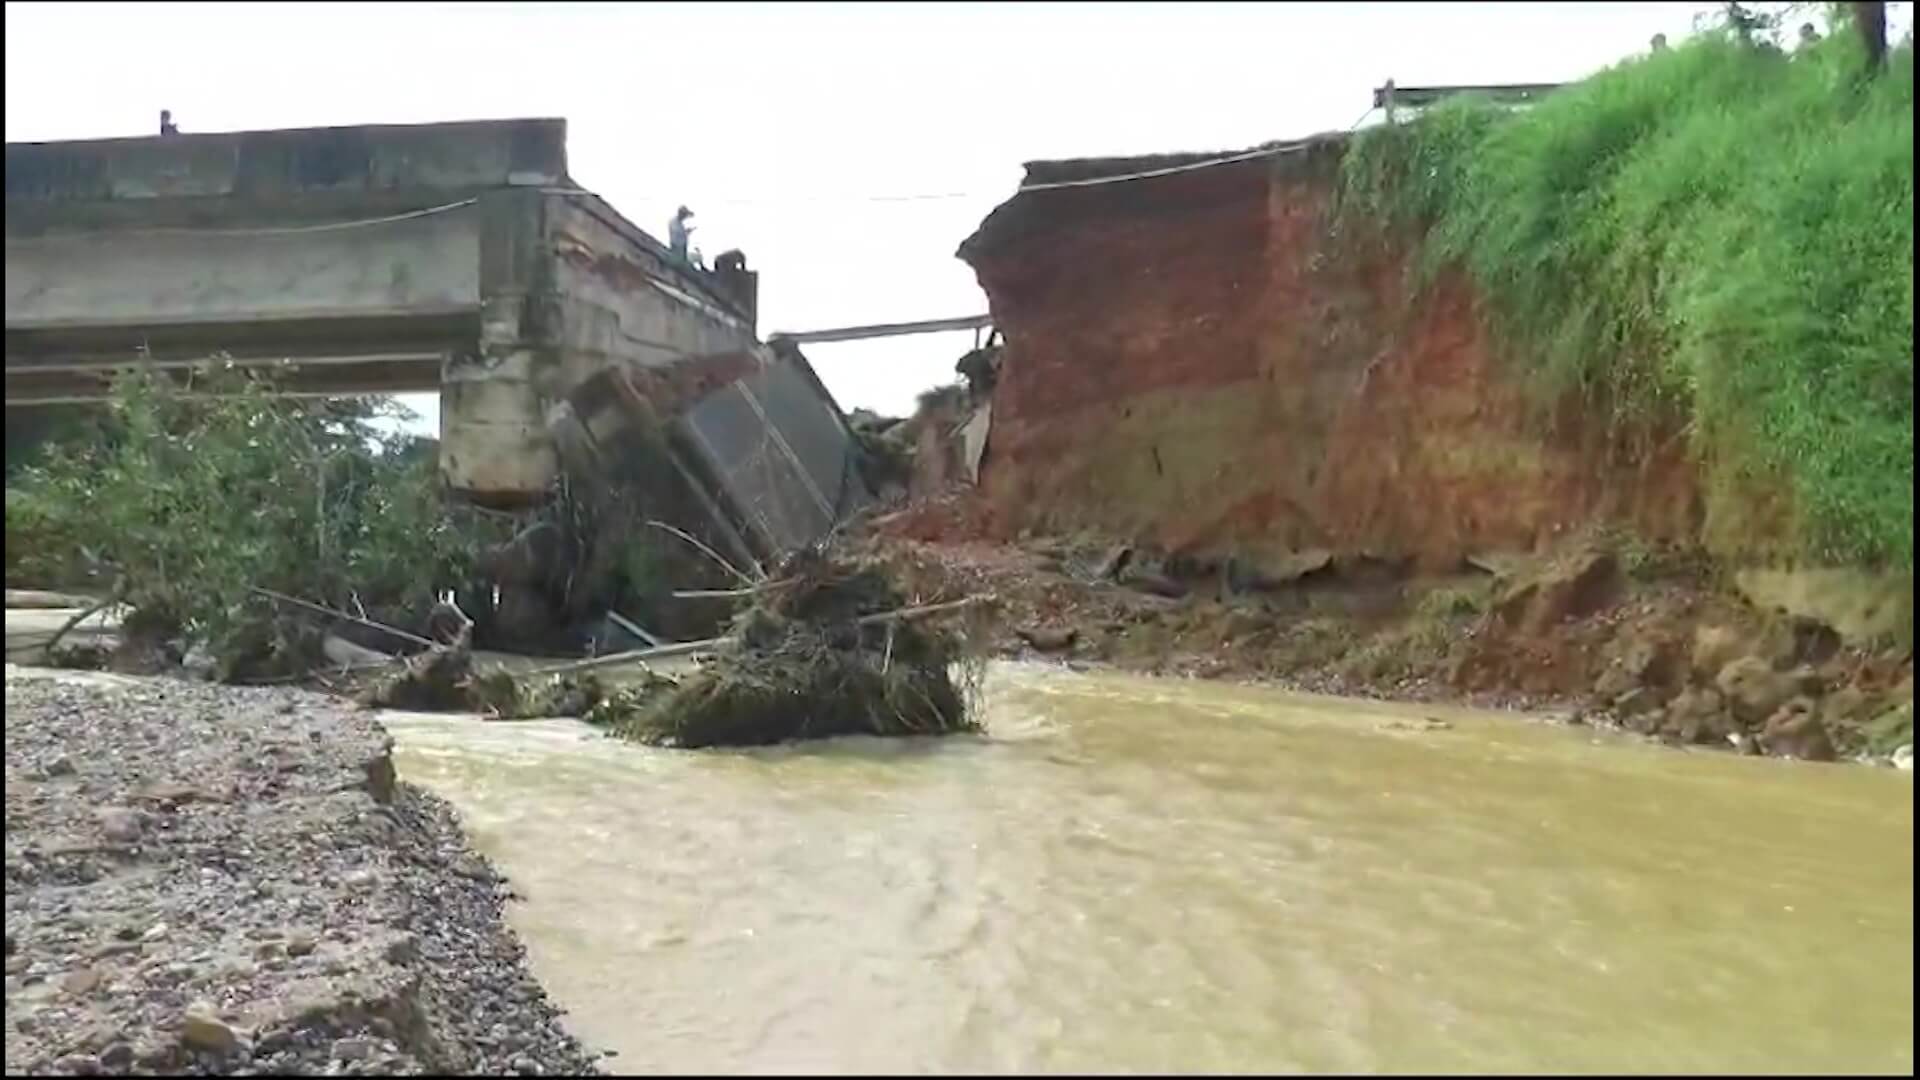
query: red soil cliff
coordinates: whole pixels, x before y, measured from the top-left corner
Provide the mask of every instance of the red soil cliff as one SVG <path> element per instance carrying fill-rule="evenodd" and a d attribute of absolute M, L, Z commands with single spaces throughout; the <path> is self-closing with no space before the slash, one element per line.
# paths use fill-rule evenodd
<path fill-rule="evenodd" d="M 989 534 L 1096 528 L 1196 554 L 1271 554 L 1314 547 L 1408 557 L 1439 570 L 1476 551 L 1537 549 L 1585 526 L 1617 522 L 1657 541 L 1697 539 L 1701 513 L 1696 478 L 1678 434 L 1619 438 L 1571 407 L 1549 425 L 1524 406 L 1518 385 L 1499 368 L 1466 284 L 1447 279 L 1417 295 L 1408 286 L 1407 253 L 1378 235 L 1356 235 L 1333 214 L 1342 141 L 1322 138 L 1255 160 L 1121 182 L 1021 192 L 990 215 L 959 253 L 974 268 L 1007 344 L 993 405 L 993 429 L 981 480 Z M 1028 185 L 1141 172 L 1196 159 L 1159 158 L 1031 164 Z"/>

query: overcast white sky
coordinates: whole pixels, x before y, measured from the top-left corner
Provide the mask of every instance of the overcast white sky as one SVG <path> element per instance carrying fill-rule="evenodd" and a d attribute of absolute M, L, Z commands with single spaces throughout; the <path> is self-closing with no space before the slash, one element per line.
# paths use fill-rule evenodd
<path fill-rule="evenodd" d="M 1656 31 L 1677 39 L 1709 3 L 931 4 L 6 4 L 6 137 L 9 142 L 152 134 L 163 106 L 187 132 L 537 116 L 567 117 L 571 173 L 657 237 L 679 202 L 697 211 L 695 243 L 709 255 L 738 246 L 762 277 L 761 333 L 956 316 L 985 311 L 985 299 L 954 248 L 1019 183 L 1021 162 L 1037 158 L 1235 148 L 1352 125 L 1369 108 L 1371 88 L 1390 77 L 1404 84 L 1558 81 L 1579 78 L 1645 47 Z M 948 380 L 971 335 L 945 334 L 809 347 L 808 354 L 842 406 L 904 413 L 920 389 Z"/>

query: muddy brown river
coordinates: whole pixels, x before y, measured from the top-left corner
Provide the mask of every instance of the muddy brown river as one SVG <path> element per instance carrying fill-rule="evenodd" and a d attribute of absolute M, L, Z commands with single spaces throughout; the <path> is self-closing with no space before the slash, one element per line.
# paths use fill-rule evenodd
<path fill-rule="evenodd" d="M 538 972 L 588 1042 L 618 1050 L 621 1071 L 1845 1071 L 1913 1070 L 1913 791 L 1910 773 L 1674 751 L 1493 714 L 1343 701 L 1213 684 L 1006 667 L 988 679 L 988 737 L 931 741 L 854 740 L 741 753 L 656 751 L 607 740 L 576 722 L 494 723 L 395 716 L 400 774 L 450 798 L 526 898 L 513 912 Z"/>

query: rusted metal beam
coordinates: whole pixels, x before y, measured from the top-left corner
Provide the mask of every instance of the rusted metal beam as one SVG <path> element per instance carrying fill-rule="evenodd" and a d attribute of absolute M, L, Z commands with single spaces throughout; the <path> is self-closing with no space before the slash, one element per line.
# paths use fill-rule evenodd
<path fill-rule="evenodd" d="M 867 339 L 946 331 L 971 330 L 992 326 L 992 316 L 985 314 L 967 317 L 892 324 L 880 324 L 806 332 L 780 332 L 770 335 L 769 342 L 782 342 L 796 344 Z"/>

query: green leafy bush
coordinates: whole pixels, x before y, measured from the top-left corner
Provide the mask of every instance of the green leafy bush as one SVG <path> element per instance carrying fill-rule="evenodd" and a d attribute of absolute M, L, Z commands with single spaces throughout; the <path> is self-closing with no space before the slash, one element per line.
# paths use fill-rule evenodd
<path fill-rule="evenodd" d="M 6 495 L 8 576 L 66 583 L 90 573 L 119 591 L 144 622 L 206 641 L 215 654 L 229 660 L 272 642 L 273 609 L 253 589 L 270 589 L 396 625 L 419 625 L 440 591 L 470 580 L 481 545 L 494 531 L 445 496 L 432 455 L 395 436 L 382 436 L 372 422 L 398 406 L 361 401 L 305 401 L 273 396 L 269 380 L 217 363 L 196 374 L 191 395 L 167 378 L 138 372 L 120 378 L 93 437 L 66 441 L 11 477 Z"/>
<path fill-rule="evenodd" d="M 1824 560 L 1913 565 L 1913 75 L 1910 43 L 1891 50 L 1886 69 L 1867 78 L 1857 35 L 1842 31 L 1789 55 L 1728 29 L 1617 66 L 1514 114 L 1470 98 L 1449 102 L 1406 124 L 1377 128 L 1358 137 L 1343 163 L 1343 208 L 1412 232 L 1421 240 L 1418 282 L 1458 267 L 1476 282 L 1506 353 L 1545 403 L 1578 402 L 1617 421 L 1651 419 L 1686 424 L 1708 478 L 1710 498 L 1738 501 L 1757 482 L 1785 478 L 1795 525 L 1779 551 Z"/>

